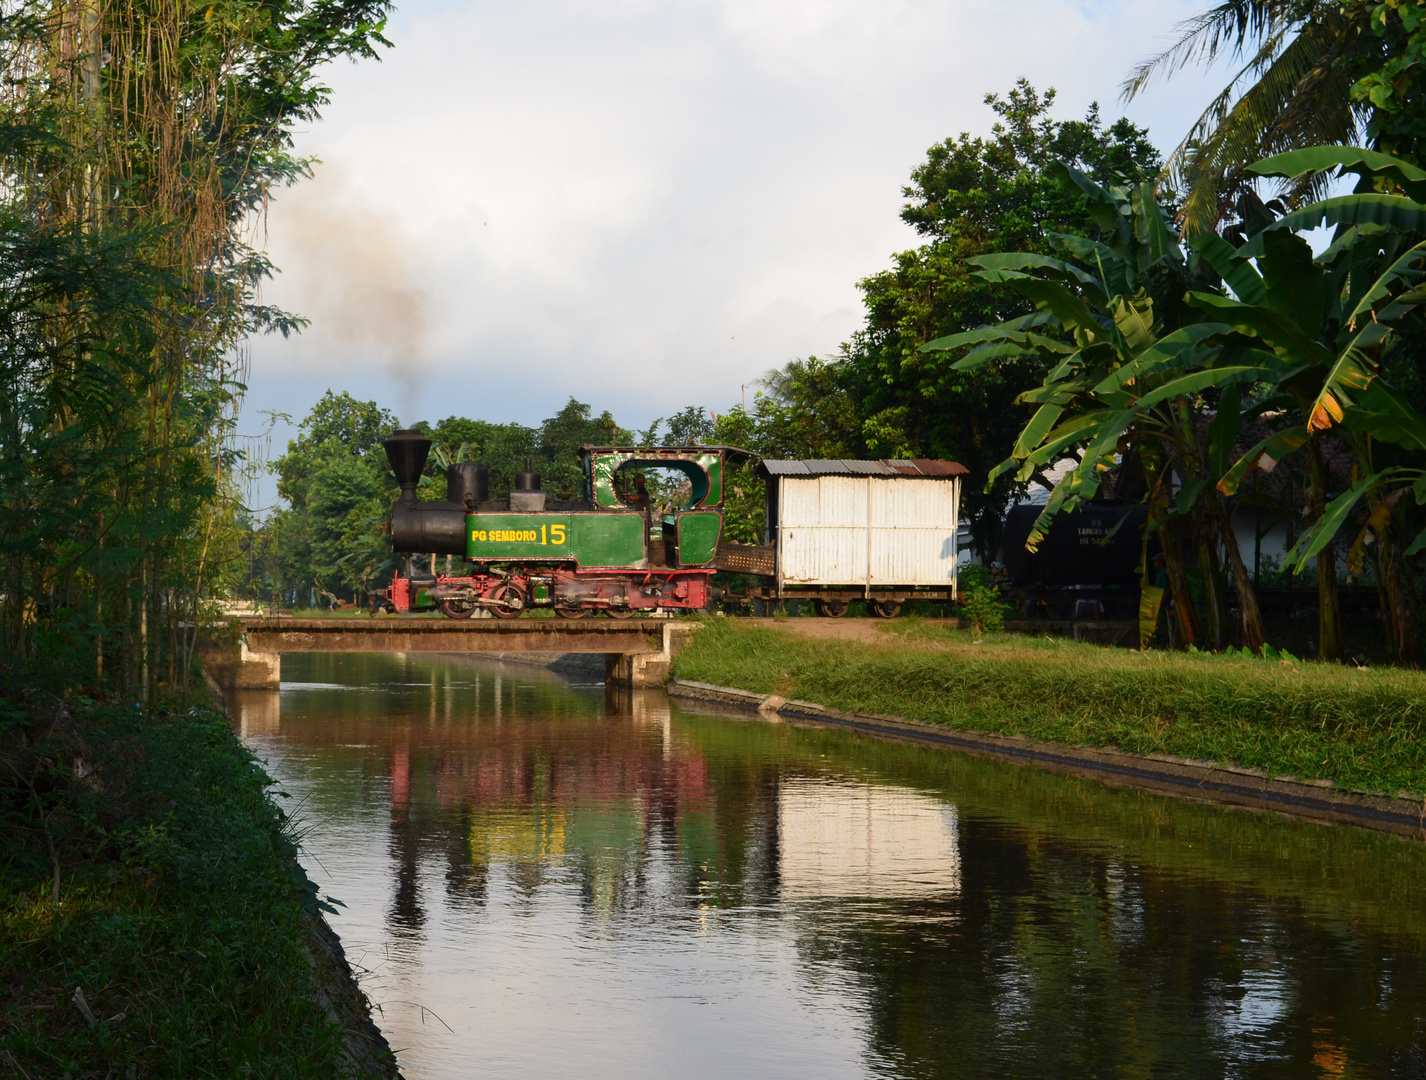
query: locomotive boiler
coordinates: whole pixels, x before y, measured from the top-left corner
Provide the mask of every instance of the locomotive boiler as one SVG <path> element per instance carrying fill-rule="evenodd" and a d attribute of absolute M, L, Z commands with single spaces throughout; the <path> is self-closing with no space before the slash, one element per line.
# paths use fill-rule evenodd
<path fill-rule="evenodd" d="M 752 455 L 733 447 L 581 447 L 582 497 L 572 501 L 554 500 L 542 489 L 539 475 L 528 468 L 517 475 L 508 499 L 491 500 L 486 467 L 479 463 L 458 463 L 448 467 L 446 501 L 421 501 L 416 492 L 432 442 L 419 430 L 395 432 L 384 445 L 402 494 L 392 509 L 390 525 L 393 550 L 407 558 L 387 591 L 387 607 L 398 612 L 438 609 L 449 618 L 463 619 L 483 610 L 498 618 L 513 618 L 532 608 L 548 608 L 561 617 L 580 618 L 597 612 L 623 619 L 640 612 L 698 610 L 707 607 L 722 532 L 725 467 L 752 459 Z M 659 513 L 657 523 L 646 493 L 621 491 L 616 474 L 625 469 L 671 469 L 687 481 L 678 488 L 677 506 Z M 449 555 L 463 560 L 461 573 L 439 574 L 420 564 L 415 555 Z"/>

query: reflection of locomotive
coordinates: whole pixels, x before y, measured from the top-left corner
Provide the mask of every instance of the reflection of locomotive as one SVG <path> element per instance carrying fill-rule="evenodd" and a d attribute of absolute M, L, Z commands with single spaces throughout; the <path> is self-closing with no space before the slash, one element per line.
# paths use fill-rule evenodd
<path fill-rule="evenodd" d="M 489 499 L 487 467 L 478 463 L 453 464 L 447 470 L 447 502 L 419 501 L 416 491 L 432 442 L 418 431 L 401 431 L 386 440 L 385 448 L 402 493 L 391 514 L 392 549 L 407 556 L 404 572 L 398 573 L 387 593 L 388 606 L 397 611 L 439 609 L 450 618 L 467 618 L 480 609 L 509 619 L 532 607 L 549 607 L 559 616 L 577 618 L 600 610 L 613 617 L 627 617 L 641 610 L 697 610 L 707 606 L 723 524 L 723 489 L 725 466 L 750 460 L 751 454 L 729 447 L 659 448 L 583 447 L 583 499 L 568 502 L 549 499 L 536 473 L 519 472 L 508 500 Z M 660 468 L 683 474 L 682 506 L 660 515 L 660 539 L 651 540 L 652 512 L 642 491 L 621 496 L 619 469 Z M 461 576 L 422 573 L 412 554 L 462 556 L 469 565 Z"/>

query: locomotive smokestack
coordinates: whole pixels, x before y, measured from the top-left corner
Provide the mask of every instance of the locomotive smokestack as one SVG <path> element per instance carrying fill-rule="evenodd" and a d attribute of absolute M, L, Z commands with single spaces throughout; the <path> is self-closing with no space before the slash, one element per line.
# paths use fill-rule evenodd
<path fill-rule="evenodd" d="M 526 457 L 525 470 L 515 474 L 513 490 L 523 492 L 532 492 L 541 490 L 541 480 L 540 475 L 532 470 L 530 458 Z"/>
<path fill-rule="evenodd" d="M 417 501 L 416 490 L 432 444 L 429 438 L 417 430 L 403 430 L 395 433 L 383 442 L 392 470 L 401 489 L 401 503 L 413 503 Z"/>

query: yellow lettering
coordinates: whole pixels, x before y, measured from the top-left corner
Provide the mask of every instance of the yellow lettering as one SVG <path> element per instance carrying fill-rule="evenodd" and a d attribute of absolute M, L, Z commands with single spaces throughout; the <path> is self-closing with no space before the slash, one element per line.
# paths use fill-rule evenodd
<path fill-rule="evenodd" d="M 566 541 L 565 525 L 561 524 L 554 524 L 550 526 L 550 543 L 556 545 L 563 545 Z"/>

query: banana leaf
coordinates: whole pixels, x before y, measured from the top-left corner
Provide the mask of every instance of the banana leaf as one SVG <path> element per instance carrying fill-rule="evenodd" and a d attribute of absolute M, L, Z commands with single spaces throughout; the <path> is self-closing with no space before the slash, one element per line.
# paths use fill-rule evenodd
<path fill-rule="evenodd" d="M 1190 325 L 1164 336 L 1132 361 L 1123 365 L 1094 387 L 1095 393 L 1107 393 L 1137 381 L 1181 361 L 1185 353 L 1196 348 L 1213 337 L 1231 332 L 1231 327 L 1224 323 L 1205 322 Z"/>
<path fill-rule="evenodd" d="M 1059 326 L 1058 320 L 1047 312 L 1037 312 L 992 326 L 988 326 L 944 336 L 926 343 L 919 347 L 918 352 L 932 352 L 951 351 L 979 342 L 1004 339 L 1015 340 L 1013 335 L 1020 334 L 1047 326 Z"/>
<path fill-rule="evenodd" d="M 1377 224 L 1408 232 L 1426 232 L 1426 205 L 1404 197 L 1374 193 L 1358 193 L 1326 199 L 1281 217 L 1238 249 L 1236 255 L 1246 258 L 1264 255 L 1264 237 L 1266 233 L 1285 229 L 1299 233 L 1323 226 Z"/>
<path fill-rule="evenodd" d="M 1318 146 L 1291 151 L 1268 158 L 1249 166 L 1248 171 L 1261 176 L 1277 176 L 1294 178 L 1335 168 L 1364 177 L 1379 178 L 1398 185 L 1408 196 L 1419 202 L 1426 202 L 1426 171 L 1400 159 L 1373 150 L 1348 146 Z"/>
<path fill-rule="evenodd" d="M 1235 248 L 1214 232 L 1201 232 L 1189 240 L 1190 247 L 1209 263 L 1227 285 L 1242 302 L 1254 305 L 1266 304 L 1266 290 L 1261 276 L 1251 261 L 1238 256 Z"/>
<path fill-rule="evenodd" d="M 1080 268 L 1062 260 L 1038 254 L 1021 252 L 983 255 L 967 258 L 966 263 L 988 270 L 1024 271 L 1038 269 L 1078 284 L 1089 291 L 1092 302 L 1102 306 L 1108 302 L 1107 291 L 1103 282 Z"/>
<path fill-rule="evenodd" d="M 1262 440 L 1250 450 L 1219 480 L 1217 485 L 1221 494 L 1228 497 L 1236 494 L 1244 476 L 1251 469 L 1258 466 L 1260 461 L 1265 458 L 1270 459 L 1273 465 L 1308 442 L 1309 435 L 1304 425 L 1298 425 L 1276 433 Z"/>
<path fill-rule="evenodd" d="M 1211 312 L 1214 318 L 1229 325 L 1232 329 L 1249 336 L 1259 338 L 1276 353 L 1295 366 L 1319 364 L 1327 368 L 1336 358 L 1320 344 L 1303 333 L 1302 329 L 1269 308 L 1245 303 L 1211 293 L 1190 292 L 1185 301 L 1192 307 Z"/>
<path fill-rule="evenodd" d="M 1387 480 L 1412 470 L 1391 468 L 1363 477 L 1327 505 L 1318 521 L 1305 531 L 1291 550 L 1284 556 L 1283 568 L 1301 568 L 1307 560 L 1315 556 L 1330 544 L 1357 504 L 1366 494 L 1380 486 Z"/>

